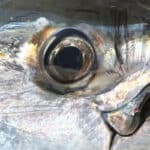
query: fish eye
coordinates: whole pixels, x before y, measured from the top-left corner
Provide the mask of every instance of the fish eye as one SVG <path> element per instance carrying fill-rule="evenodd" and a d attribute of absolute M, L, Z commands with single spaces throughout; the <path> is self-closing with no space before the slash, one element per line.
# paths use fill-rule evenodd
<path fill-rule="evenodd" d="M 64 91 L 73 91 L 76 89 L 80 88 L 85 87 L 88 81 L 94 74 L 94 72 L 96 64 L 96 56 L 94 48 L 91 41 L 90 40 L 87 35 L 86 36 L 83 32 L 73 28 L 67 28 L 62 30 L 61 30 L 49 37 L 46 41 L 42 46 L 40 50 L 39 57 L 40 66 L 44 73 L 44 75 L 48 80 L 48 81 L 53 89 L 58 91 L 62 91 L 62 87 Z"/>

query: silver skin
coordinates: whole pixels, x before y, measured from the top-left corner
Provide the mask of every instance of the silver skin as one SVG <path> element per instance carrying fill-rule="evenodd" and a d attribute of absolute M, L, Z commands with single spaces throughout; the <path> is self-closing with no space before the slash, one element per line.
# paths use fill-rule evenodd
<path fill-rule="evenodd" d="M 84 89 L 62 95 L 54 92 L 44 87 L 46 83 L 39 85 L 34 82 L 35 74 L 41 69 L 36 67 L 27 61 L 28 51 L 28 45 L 34 35 L 43 30 L 45 26 L 56 27 L 59 29 L 70 26 L 67 21 L 63 24 L 58 24 L 45 18 L 40 18 L 34 21 L 18 23 L 11 23 L 0 27 L 0 149 L 5 150 L 18 150 L 22 149 L 49 150 L 85 150 L 110 150 L 108 149 L 117 150 L 121 149 L 134 150 L 147 150 L 150 145 L 150 132 L 149 101 L 148 97 L 149 91 L 150 63 L 150 39 L 149 35 L 148 24 L 139 24 L 128 26 L 129 33 L 133 33 L 126 42 L 123 36 L 119 47 L 120 53 L 123 63 L 118 59 L 114 45 L 114 31 L 112 26 L 104 26 L 89 24 L 72 24 L 73 27 L 82 31 L 89 36 L 95 48 L 97 56 L 98 68 L 93 79 Z M 103 46 L 99 45 L 101 37 L 104 42 Z M 129 43 L 134 40 L 134 48 Z M 124 28 L 120 32 L 124 34 Z M 142 113 L 143 121 L 140 118 Z M 147 107 L 143 104 L 146 103 Z M 33 57 L 34 55 L 29 56 Z"/>

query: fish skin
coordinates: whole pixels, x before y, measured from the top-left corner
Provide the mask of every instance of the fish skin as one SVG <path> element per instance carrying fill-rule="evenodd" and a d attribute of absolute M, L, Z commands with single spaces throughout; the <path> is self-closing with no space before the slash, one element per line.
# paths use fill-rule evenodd
<path fill-rule="evenodd" d="M 98 150 L 101 146 L 101 149 L 108 150 L 111 140 L 112 133 L 105 123 L 101 116 L 101 114 L 97 111 L 95 106 L 89 98 L 83 97 L 77 97 L 72 95 L 68 96 L 64 96 L 56 94 L 46 90 L 42 89 L 33 82 L 31 77 L 32 75 L 32 70 L 21 65 L 18 60 L 18 55 L 16 55 L 18 48 L 12 50 L 9 46 L 8 49 L 2 44 L 6 49 L 2 48 L 3 52 L 7 55 L 7 58 L 0 58 L 0 65 L 0 130 L 1 138 L 0 149 L 6 150 L 23 149 L 33 150 L 31 149 L 41 150 L 45 149 L 56 150 L 60 149 L 69 150 L 69 149 L 76 150 L 93 149 Z M 32 37 L 32 33 L 38 32 L 40 27 L 33 26 L 34 22 L 30 24 L 23 24 L 20 29 L 16 26 L 9 25 L 4 27 L 3 26 L 0 34 L 3 35 L 4 29 L 5 27 L 10 38 L 17 36 L 19 32 L 25 41 L 29 41 Z M 30 28 L 32 32 L 31 33 L 29 29 L 29 34 L 22 34 L 26 32 L 27 28 Z M 22 42 L 20 42 L 19 48 L 22 46 Z M 16 30 L 15 34 L 12 32 Z M 39 24 L 35 21 L 36 25 Z"/>
<path fill-rule="evenodd" d="M 82 96 L 78 97 L 77 95 L 59 95 L 46 90 L 42 89 L 33 82 L 31 77 L 34 73 L 34 71 L 17 64 L 18 60 L 14 55 L 18 48 L 18 47 L 10 54 L 11 47 L 8 47 L 8 49 L 4 51 L 7 56 L 6 58 L 2 57 L 0 61 L 0 119 L 1 139 L 0 149 L 5 149 L 3 150 L 12 149 L 12 150 L 21 148 L 28 149 L 34 149 L 41 150 L 46 149 L 55 150 L 59 149 L 68 150 L 70 149 L 75 150 L 94 149 L 109 150 L 113 132 L 107 125 L 104 120 L 102 116 L 100 111 L 97 111 L 97 106 L 94 102 L 95 96 Z M 134 134 L 135 138 L 131 136 L 128 138 L 130 144 L 132 141 L 138 142 L 136 137 L 143 135 L 143 130 L 150 130 L 146 127 L 149 125 L 149 121 L 146 121 L 144 125 L 138 130 L 141 133 Z M 112 148 L 118 150 L 121 144 L 125 149 L 124 143 L 120 140 L 125 138 L 118 135 L 115 138 L 115 142 L 112 143 Z M 39 29 L 32 26 L 31 30 L 34 31 L 33 34 L 28 34 L 23 41 L 27 41 L 31 39 L 34 33 L 39 31 Z M 118 139 L 122 142 L 117 143 Z M 19 45 L 22 46 L 23 42 Z M 148 131 L 148 135 L 146 137 L 150 135 Z M 41 146 L 37 146 L 38 143 Z M 149 142 L 143 140 L 147 143 Z M 131 147 L 132 150 L 132 144 Z"/>
<path fill-rule="evenodd" d="M 5 80 L 5 86 L 3 86 L 3 91 L 1 90 L 1 104 L 0 120 L 4 126 L 1 131 L 2 133 L 1 141 L 5 142 L 0 144 L 0 148 L 6 150 L 10 148 L 10 143 L 17 143 L 14 148 L 12 144 L 12 149 L 20 149 L 20 147 L 31 149 L 34 147 L 38 150 L 42 150 L 42 145 L 46 149 L 75 149 L 75 150 L 82 149 L 98 149 L 100 147 L 107 150 L 109 145 L 111 134 L 110 130 L 105 124 L 99 112 L 92 108 L 90 100 L 83 98 L 78 98 L 66 97 L 58 96 L 49 92 L 45 92 L 32 83 L 28 82 L 24 83 L 24 78 L 22 81 L 20 76 L 24 74 L 17 71 L 7 71 L 13 79 L 13 81 L 16 76 L 16 81 L 7 83 Z M 38 139 L 40 139 L 40 147 L 37 146 L 38 142 Z M 8 138 L 7 142 L 4 141 L 7 136 Z M 6 97 L 6 89 L 8 93 Z M 9 130 L 10 126 L 13 129 Z M 103 142 L 103 137 L 105 138 Z"/>
<path fill-rule="evenodd" d="M 122 137 L 118 135 L 115 137 L 114 142 L 112 148 L 112 150 L 121 150 L 119 149 L 124 150 L 148 150 L 150 145 L 150 118 L 148 118 L 141 128 L 133 135 L 129 137 Z"/>

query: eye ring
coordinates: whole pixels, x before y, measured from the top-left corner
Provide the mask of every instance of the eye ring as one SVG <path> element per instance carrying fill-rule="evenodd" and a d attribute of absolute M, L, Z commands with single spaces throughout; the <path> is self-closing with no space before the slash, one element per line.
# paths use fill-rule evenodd
<path fill-rule="evenodd" d="M 45 76 L 50 85 L 54 90 L 62 92 L 71 91 L 77 90 L 78 88 L 82 88 L 86 86 L 88 82 L 92 77 L 97 67 L 96 58 L 96 54 L 93 46 L 92 43 L 86 34 L 85 34 L 81 31 L 74 28 L 65 28 L 55 33 L 46 40 L 42 45 L 39 52 L 39 64 L 40 68 L 45 79 Z M 61 58 L 63 53 L 64 56 L 65 55 L 69 52 L 74 53 L 72 58 L 77 58 L 75 57 L 80 56 L 80 60 L 78 62 L 75 60 L 71 60 L 71 62 L 75 62 L 76 66 L 72 66 L 79 68 L 76 70 L 71 71 L 69 70 L 65 71 L 62 67 L 62 70 L 58 65 L 56 68 L 56 64 L 62 65 L 57 61 L 58 57 L 61 61 L 62 64 L 63 62 Z M 70 68 L 69 60 L 67 64 Z"/>

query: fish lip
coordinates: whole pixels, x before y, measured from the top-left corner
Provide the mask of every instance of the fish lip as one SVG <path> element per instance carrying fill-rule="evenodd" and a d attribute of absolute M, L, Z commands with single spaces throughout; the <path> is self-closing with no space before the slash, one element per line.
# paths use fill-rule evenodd
<path fill-rule="evenodd" d="M 101 112 L 107 113 L 116 111 L 121 109 L 125 109 L 128 105 L 132 104 L 132 108 L 130 105 L 130 110 L 131 110 L 136 113 L 141 112 L 142 108 L 143 108 L 145 103 L 147 103 L 147 102 L 150 98 L 146 98 L 146 97 L 150 97 L 150 83 L 147 84 L 147 85 L 143 87 L 139 93 L 137 93 L 137 95 L 131 99 L 125 99 L 125 101 L 116 105 L 116 107 L 110 106 L 108 105 L 107 107 L 105 103 L 104 107 L 102 103 L 102 107 L 101 104 L 99 101 L 95 100 L 94 101 L 94 102 L 97 106 L 98 110 Z M 134 108 L 133 106 L 134 103 Z"/>
<path fill-rule="evenodd" d="M 149 84 L 145 86 L 133 99 L 126 102 L 116 109 L 116 110 L 121 109 L 126 109 L 129 114 L 134 115 L 137 113 L 141 113 L 143 110 L 143 109 L 147 103 L 148 102 L 150 102 L 150 84 Z"/>
<path fill-rule="evenodd" d="M 94 101 L 97 105 L 99 110 L 103 112 L 108 112 L 117 110 L 119 108 L 123 107 L 132 101 L 134 101 L 137 96 L 142 93 L 143 89 L 145 89 L 150 82 L 149 77 L 150 77 L 150 73 L 149 66 L 146 66 L 146 68 L 135 70 L 126 76 L 122 78 L 122 80 L 118 83 L 116 83 L 112 89 L 103 93 L 97 94 Z"/>

